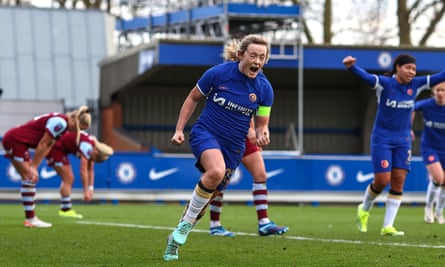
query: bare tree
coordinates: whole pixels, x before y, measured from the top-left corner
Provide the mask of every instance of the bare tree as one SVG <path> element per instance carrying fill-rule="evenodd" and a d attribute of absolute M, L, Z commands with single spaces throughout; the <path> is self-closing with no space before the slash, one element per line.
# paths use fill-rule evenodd
<path fill-rule="evenodd" d="M 56 0 L 54 1 L 58 3 L 60 8 L 68 8 L 70 7 L 74 9 L 78 8 L 79 4 L 80 2 L 82 7 L 82 8 L 89 9 L 101 9 L 102 3 L 105 1 L 99 0 Z M 111 9 L 111 0 L 106 0 L 107 8 L 108 13 Z"/>
<path fill-rule="evenodd" d="M 313 0 L 311 1 L 304 1 L 306 13 L 304 15 L 305 35 L 309 43 L 314 43 L 314 36 L 322 36 L 321 42 L 325 43 L 352 44 L 365 44 L 386 45 L 393 44 L 426 46 L 431 38 L 438 37 L 438 26 L 441 22 L 445 12 L 445 0 L 398 0 L 395 14 L 388 14 L 388 8 L 391 3 L 387 0 L 363 1 L 356 0 L 352 1 L 352 5 L 348 6 L 351 2 L 326 0 Z M 314 30 L 319 31 L 319 34 L 315 34 Z"/>
<path fill-rule="evenodd" d="M 308 43 L 310 44 L 314 43 L 314 39 L 312 35 L 311 31 L 310 31 L 305 19 L 303 19 L 302 22 L 304 30 L 304 35 L 306 36 L 307 40 Z"/>
<path fill-rule="evenodd" d="M 425 46 L 430 38 L 436 34 L 436 30 L 444 15 L 445 11 L 445 0 L 414 0 L 416 1 L 400 0 L 397 1 L 397 10 L 395 15 L 398 23 L 395 25 L 390 24 L 392 20 L 392 15 L 385 13 L 389 4 L 387 0 L 378 0 L 371 2 L 373 3 L 365 8 L 362 1 L 355 1 L 355 6 L 356 10 L 366 10 L 366 12 L 361 12 L 359 17 L 354 19 L 359 27 L 354 30 L 360 35 L 359 32 L 363 33 L 359 39 L 366 43 L 381 45 L 388 44 L 393 40 L 398 39 L 398 45 L 414 45 Z"/>
<path fill-rule="evenodd" d="M 298 0 L 292 0 L 293 4 L 301 4 L 303 11 L 302 21 L 304 33 L 307 43 L 311 44 L 316 42 L 314 38 L 313 32 L 317 30 L 318 28 L 322 31 L 330 31 L 330 25 L 327 26 L 323 25 L 323 22 L 319 20 L 324 12 L 322 7 L 324 6 L 324 2 L 321 0 L 311 0 L 313 1 L 305 0 L 300 1 Z"/>
<path fill-rule="evenodd" d="M 314 37 L 313 39 L 312 33 L 309 27 L 305 18 L 304 14 L 302 15 L 300 19 L 302 20 L 302 22 L 304 34 L 307 40 L 307 44 L 308 42 L 309 44 L 314 43 Z M 304 9 L 309 6 L 309 4 L 307 0 L 292 0 L 292 3 L 296 5 L 300 5 L 303 7 L 303 11 L 304 13 Z"/>
<path fill-rule="evenodd" d="M 388 4 L 386 0 L 381 0 L 371 1 L 364 4 L 358 0 L 354 0 L 351 13 L 356 15 L 350 21 L 354 21 L 350 26 L 356 37 L 356 42 L 359 44 L 371 44 L 382 45 L 388 43 L 391 36 L 395 34 L 394 27 L 388 26 L 388 20 L 386 17 L 386 13 L 388 8 Z"/>
<path fill-rule="evenodd" d="M 417 0 L 413 2 L 411 6 L 408 7 L 407 0 L 398 0 L 398 8 L 397 13 L 398 17 L 399 35 L 400 45 L 411 45 L 412 43 L 413 26 L 417 24 L 426 24 L 427 26 L 415 28 L 416 32 L 421 34 L 418 43 L 419 46 L 425 46 L 427 42 L 434 34 L 438 25 L 441 21 L 445 12 L 445 0 L 437 0 L 427 1 Z"/>
<path fill-rule="evenodd" d="M 445 0 L 397 0 L 394 14 L 388 14 L 388 9 L 390 5 L 394 8 L 394 0 L 371 0 L 367 1 L 359 0 L 348 1 L 340 0 L 274 0 L 275 3 L 282 2 L 297 4 L 302 6 L 303 14 L 302 21 L 305 39 L 306 43 L 347 44 L 353 45 L 362 44 L 387 45 L 414 45 L 425 46 L 430 44 L 431 40 L 441 35 L 439 26 L 442 22 L 445 11 Z M 52 0 L 59 8 L 88 9 L 102 9 L 112 14 L 113 5 L 118 8 L 123 5 L 124 1 L 98 0 Z M 166 1 L 156 0 L 137 1 L 149 4 L 149 8 L 158 5 L 164 5 L 175 3 L 181 3 L 186 0 L 170 0 Z M 25 0 L 0 0 L 0 5 L 17 5 L 30 4 Z M 141 5 L 142 8 L 147 8 L 147 5 Z"/>
<path fill-rule="evenodd" d="M 82 0 L 83 3 L 87 9 L 100 9 L 102 2 L 102 0 Z"/>
<path fill-rule="evenodd" d="M 325 0 L 324 4 L 323 23 L 324 27 L 323 28 L 323 42 L 326 43 L 331 43 L 332 37 L 333 34 L 331 29 L 332 27 L 332 0 Z"/>
<path fill-rule="evenodd" d="M 16 6 L 20 6 L 22 5 L 22 1 L 20 0 L 0 0 L 0 5 Z"/>
<path fill-rule="evenodd" d="M 399 33 L 399 41 L 400 45 L 411 45 L 411 36 L 410 34 L 411 30 L 411 26 L 409 16 L 411 11 L 409 10 L 408 9 L 407 5 L 406 0 L 398 0 L 397 15 L 398 19 Z"/>

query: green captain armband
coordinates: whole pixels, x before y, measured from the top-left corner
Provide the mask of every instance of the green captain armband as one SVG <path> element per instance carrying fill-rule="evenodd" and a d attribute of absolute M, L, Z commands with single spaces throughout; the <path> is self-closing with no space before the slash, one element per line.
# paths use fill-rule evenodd
<path fill-rule="evenodd" d="M 271 108 L 270 106 L 259 106 L 256 113 L 257 116 L 270 116 Z"/>

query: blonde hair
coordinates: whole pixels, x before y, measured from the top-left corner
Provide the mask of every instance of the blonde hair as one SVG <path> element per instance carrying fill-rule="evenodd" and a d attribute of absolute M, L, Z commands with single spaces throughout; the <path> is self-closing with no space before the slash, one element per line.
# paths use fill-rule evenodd
<path fill-rule="evenodd" d="M 240 45 L 240 41 L 235 39 L 234 39 L 227 41 L 227 42 L 224 47 L 223 56 L 224 60 L 229 61 L 237 61 L 238 59 L 238 53 L 237 55 Z"/>
<path fill-rule="evenodd" d="M 226 42 L 223 53 L 224 60 L 231 61 L 239 61 L 239 54 L 244 54 L 250 44 L 257 44 L 266 46 L 267 49 L 265 63 L 267 63 L 269 58 L 270 51 L 269 44 L 264 38 L 258 35 L 250 34 L 245 36 L 242 40 L 232 39 Z"/>
<path fill-rule="evenodd" d="M 89 108 L 86 106 L 82 106 L 78 108 L 77 112 L 77 116 L 79 124 L 79 126 L 80 128 L 80 125 L 83 125 L 87 128 L 83 130 L 90 128 L 92 119 L 91 116 L 91 114 Z"/>
<path fill-rule="evenodd" d="M 67 113 L 67 116 L 75 120 L 76 130 L 77 135 L 76 138 L 76 144 L 78 145 L 80 141 L 80 134 L 81 128 L 80 130 L 80 125 L 84 125 L 86 128 L 82 130 L 85 130 L 89 128 L 90 128 L 92 119 L 91 116 L 89 109 L 87 106 L 82 106 L 77 109 L 73 111 Z"/>
<path fill-rule="evenodd" d="M 112 147 L 102 142 L 98 141 L 96 137 L 95 136 L 91 136 L 92 139 L 94 140 L 96 149 L 99 153 L 97 162 L 102 162 L 106 160 L 112 155 L 113 155 L 114 151 Z"/>

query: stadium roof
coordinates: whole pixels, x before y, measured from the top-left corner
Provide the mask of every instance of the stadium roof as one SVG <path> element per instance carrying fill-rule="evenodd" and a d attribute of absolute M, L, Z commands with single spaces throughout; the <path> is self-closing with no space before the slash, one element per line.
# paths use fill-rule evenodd
<path fill-rule="evenodd" d="M 188 86 L 192 88 L 202 73 L 208 68 L 222 62 L 222 55 L 223 45 L 222 41 L 185 41 L 166 39 L 161 39 L 149 44 L 145 44 L 106 59 L 100 63 L 100 84 L 101 106 L 108 106 L 113 96 L 123 90 L 129 90 L 134 87 L 156 85 Z M 433 73 L 443 69 L 443 57 L 445 53 L 444 49 L 426 48 L 334 46 L 321 46 L 305 46 L 303 50 L 303 89 L 308 90 L 315 88 L 349 88 L 357 86 L 358 80 L 345 70 L 341 59 L 350 54 L 358 59 L 357 64 L 371 72 L 382 73 L 391 69 L 393 60 L 399 53 L 409 53 L 418 59 L 417 64 L 417 73 Z M 288 59 L 272 58 L 265 67 L 264 71 L 274 88 L 297 89 L 298 81 L 298 59 Z M 272 45 L 272 54 L 275 49 Z"/>

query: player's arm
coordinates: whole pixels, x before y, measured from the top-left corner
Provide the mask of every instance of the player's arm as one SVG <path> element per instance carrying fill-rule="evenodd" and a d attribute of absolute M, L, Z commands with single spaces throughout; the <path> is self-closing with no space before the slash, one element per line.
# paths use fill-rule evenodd
<path fill-rule="evenodd" d="M 351 56 L 348 56 L 344 58 L 342 62 L 348 70 L 358 77 L 371 87 L 376 88 L 378 80 L 377 76 L 369 73 L 362 68 L 356 65 L 356 63 L 357 59 Z"/>
<path fill-rule="evenodd" d="M 183 104 L 180 110 L 178 120 L 176 126 L 175 133 L 172 138 L 171 141 L 173 144 L 178 145 L 182 144 L 185 140 L 183 131 L 187 123 L 195 110 L 198 103 L 203 96 L 196 85 L 190 92 Z"/>
<path fill-rule="evenodd" d="M 82 156 L 80 158 L 80 173 L 82 184 L 83 184 L 84 198 L 85 201 L 91 201 L 93 196 L 94 184 L 94 168 L 92 160 L 89 160 Z"/>
<path fill-rule="evenodd" d="M 61 136 L 67 129 L 67 122 L 64 118 L 60 117 L 51 117 L 46 123 L 45 132 L 36 147 L 34 155 L 30 163 L 30 170 L 33 174 L 31 179 L 36 182 L 38 181 L 38 176 L 37 169 L 43 159 L 47 156 L 55 142 L 57 138 Z"/>
<path fill-rule="evenodd" d="M 445 80 L 445 69 L 437 73 L 430 75 L 429 82 L 429 86 L 432 87 L 433 87 L 439 83 L 444 82 Z"/>
<path fill-rule="evenodd" d="M 264 106 L 260 106 L 257 111 L 255 122 L 256 139 L 257 145 L 262 146 L 268 145 L 270 143 L 270 139 L 269 124 L 271 107 Z"/>
<path fill-rule="evenodd" d="M 51 135 L 47 132 L 45 132 L 43 136 L 40 140 L 35 150 L 34 156 L 33 157 L 31 161 L 31 167 L 37 174 L 37 169 L 41 162 L 46 156 L 48 154 L 55 142 L 55 141 Z"/>
<path fill-rule="evenodd" d="M 412 112 L 411 123 L 411 137 L 413 142 L 415 139 L 415 135 L 414 131 L 412 127 L 413 127 L 413 125 L 415 118 L 415 111 Z"/>
<path fill-rule="evenodd" d="M 428 101 L 427 99 L 424 100 L 419 100 L 414 103 L 414 107 L 412 112 L 411 121 L 411 137 L 413 142 L 415 139 L 415 133 L 413 129 L 416 112 L 421 114 L 427 105 Z"/>

